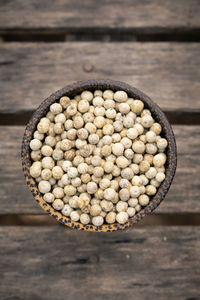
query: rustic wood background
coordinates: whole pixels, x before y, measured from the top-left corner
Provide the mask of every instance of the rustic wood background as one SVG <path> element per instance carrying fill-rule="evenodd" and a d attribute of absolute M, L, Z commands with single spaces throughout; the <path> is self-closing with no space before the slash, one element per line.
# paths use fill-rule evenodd
<path fill-rule="evenodd" d="M 0 300 L 84 299 L 109 299 L 113 300 L 136 299 L 173 299 L 200 300 L 200 142 L 200 0 L 126 0 L 122 1 L 108 0 L 96 1 L 92 0 L 80 1 L 65 0 L 50 1 L 28 0 L 0 0 L 0 187 Z M 58 89 L 75 81 L 96 78 L 109 78 L 127 82 L 147 93 L 164 110 L 172 124 L 176 136 L 178 149 L 178 167 L 174 182 L 165 200 L 153 215 L 147 217 L 135 227 L 122 232 L 100 234 L 74 231 L 63 227 L 41 210 L 34 201 L 26 186 L 21 169 L 20 153 L 21 141 L 25 125 L 33 112 L 42 100 Z"/>

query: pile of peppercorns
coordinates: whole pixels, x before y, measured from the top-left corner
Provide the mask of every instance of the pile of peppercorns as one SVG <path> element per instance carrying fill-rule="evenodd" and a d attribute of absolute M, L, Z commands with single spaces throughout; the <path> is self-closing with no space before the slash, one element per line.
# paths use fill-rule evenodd
<path fill-rule="evenodd" d="M 160 135 L 162 131 L 161 125 L 154 120 L 149 110 L 144 108 L 144 103 L 140 100 L 130 99 L 125 91 L 95 90 L 93 94 L 91 91 L 85 91 L 71 99 L 66 96 L 61 97 L 58 103 L 52 104 L 46 116 L 41 119 L 30 143 L 32 164 L 30 168 L 30 174 L 37 181 L 39 191 L 43 194 L 43 198 L 46 202 L 51 203 L 54 209 L 60 211 L 65 216 L 70 217 L 72 221 L 79 221 L 83 224 L 90 224 L 100 226 L 104 223 L 112 224 L 116 222 L 123 224 L 127 222 L 129 217 L 133 216 L 149 203 L 152 196 L 156 194 L 158 188 L 165 177 L 165 169 L 167 140 Z"/>

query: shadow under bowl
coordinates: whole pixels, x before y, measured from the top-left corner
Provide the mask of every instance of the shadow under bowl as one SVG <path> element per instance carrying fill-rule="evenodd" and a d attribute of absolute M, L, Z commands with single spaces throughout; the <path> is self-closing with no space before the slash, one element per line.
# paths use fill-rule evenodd
<path fill-rule="evenodd" d="M 87 231 L 102 232 L 111 232 L 127 228 L 135 224 L 148 214 L 150 213 L 159 205 L 166 195 L 174 178 L 177 162 L 177 155 L 175 138 L 171 127 L 165 115 L 161 110 L 158 105 L 153 102 L 150 98 L 139 90 L 129 85 L 122 82 L 111 80 L 87 80 L 89 81 L 78 82 L 67 86 L 59 90 L 43 101 L 34 113 L 26 127 L 22 143 L 22 150 L 21 154 L 22 158 L 22 164 L 23 170 L 27 184 L 35 199 L 43 209 L 58 221 L 65 225 L 75 229 Z M 63 96 L 69 96 L 70 98 L 80 93 L 84 90 L 93 91 L 100 88 L 101 90 L 110 89 L 114 91 L 123 90 L 127 93 L 130 98 L 139 99 L 143 101 L 146 108 L 150 110 L 154 118 L 162 127 L 162 136 L 168 140 L 168 146 L 166 152 L 167 157 L 166 166 L 166 175 L 165 179 L 161 184 L 156 193 L 151 199 L 148 205 L 138 212 L 133 217 L 129 218 L 128 222 L 124 224 L 115 223 L 113 224 L 104 224 L 101 226 L 95 226 L 91 224 L 84 225 L 79 222 L 74 222 L 68 217 L 63 216 L 60 212 L 55 210 L 52 206 L 44 201 L 41 193 L 39 192 L 36 181 L 31 177 L 30 172 L 31 161 L 30 154 L 30 147 L 29 145 L 39 120 L 47 113 L 51 104 L 59 100 Z"/>

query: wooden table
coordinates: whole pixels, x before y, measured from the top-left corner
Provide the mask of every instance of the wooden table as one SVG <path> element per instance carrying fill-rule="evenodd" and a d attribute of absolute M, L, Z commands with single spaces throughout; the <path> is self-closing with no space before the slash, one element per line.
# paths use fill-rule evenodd
<path fill-rule="evenodd" d="M 0 242 L 0 299 L 29 299 L 33 300 L 48 299 L 178 299 L 196 300 L 200 298 L 200 178 L 200 58 L 199 34 L 200 30 L 200 0 L 116 1 L 112 0 L 92 1 L 63 1 L 16 0 L 16 1 L 0 1 L 0 95 L 1 99 L 0 112 Z M 101 234 L 73 231 L 58 224 L 37 206 L 26 186 L 21 169 L 20 153 L 21 141 L 25 125 L 34 110 L 44 98 L 56 90 L 75 81 L 96 78 L 111 78 L 129 83 L 147 93 L 165 111 L 173 126 L 177 141 L 178 151 L 178 167 L 174 182 L 165 200 L 155 212 L 133 228 L 125 231 L 106 234 Z"/>

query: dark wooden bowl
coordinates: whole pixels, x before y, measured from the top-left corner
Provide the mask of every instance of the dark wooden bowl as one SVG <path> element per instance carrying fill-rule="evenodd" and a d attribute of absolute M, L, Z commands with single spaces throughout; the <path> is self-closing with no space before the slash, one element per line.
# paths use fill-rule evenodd
<path fill-rule="evenodd" d="M 44 210 L 63 224 L 76 229 L 88 231 L 103 232 L 110 232 L 126 228 L 136 223 L 145 216 L 150 213 L 161 203 L 168 191 L 174 177 L 176 168 L 177 160 L 176 144 L 174 135 L 171 127 L 166 117 L 157 104 L 156 104 L 146 95 L 137 89 L 132 87 L 129 85 L 118 81 L 108 80 L 91 80 L 83 82 L 78 82 L 68 86 L 52 94 L 51 96 L 44 100 L 34 113 L 27 126 L 26 127 L 22 143 L 22 151 L 21 153 L 23 170 L 27 184 L 35 199 Z M 59 100 L 60 97 L 65 95 L 71 97 L 81 93 L 84 90 L 89 90 L 93 91 L 96 89 L 110 89 L 114 91 L 121 90 L 126 91 L 130 98 L 141 99 L 144 103 L 146 108 L 150 110 L 155 120 L 160 123 L 163 129 L 162 134 L 168 141 L 166 169 L 166 177 L 160 186 L 157 192 L 151 200 L 149 204 L 140 211 L 133 217 L 129 218 L 128 222 L 122 225 L 117 223 L 111 225 L 109 224 L 104 224 L 98 227 L 91 224 L 87 225 L 84 225 L 78 222 L 71 221 L 70 217 L 66 217 L 57 211 L 49 204 L 44 201 L 42 195 L 38 190 L 36 181 L 31 177 L 29 169 L 31 164 L 29 144 L 35 130 L 38 122 L 47 112 L 51 104 Z"/>

